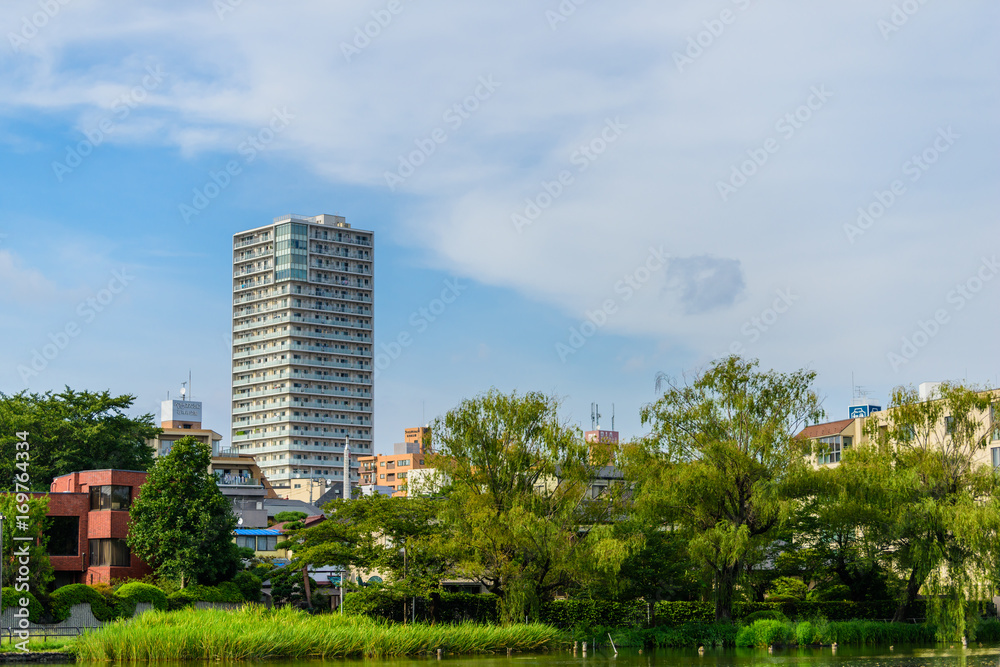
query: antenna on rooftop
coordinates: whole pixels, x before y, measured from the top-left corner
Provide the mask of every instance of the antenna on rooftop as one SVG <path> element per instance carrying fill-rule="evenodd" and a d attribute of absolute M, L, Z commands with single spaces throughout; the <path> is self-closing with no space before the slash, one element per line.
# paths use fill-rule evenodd
<path fill-rule="evenodd" d="M 611 426 L 611 430 L 614 431 L 615 429 L 615 407 L 613 402 L 612 407 Z"/>

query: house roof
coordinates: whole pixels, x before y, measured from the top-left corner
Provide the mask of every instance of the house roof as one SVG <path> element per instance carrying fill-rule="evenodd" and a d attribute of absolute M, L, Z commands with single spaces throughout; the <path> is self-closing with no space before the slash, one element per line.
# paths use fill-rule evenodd
<path fill-rule="evenodd" d="M 839 434 L 854 422 L 853 418 L 809 426 L 805 428 L 795 437 L 802 439 L 810 439 Z"/>

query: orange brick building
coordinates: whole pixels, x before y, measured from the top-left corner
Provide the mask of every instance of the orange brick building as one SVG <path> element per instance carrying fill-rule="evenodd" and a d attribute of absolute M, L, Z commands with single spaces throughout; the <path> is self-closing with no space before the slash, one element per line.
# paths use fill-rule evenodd
<path fill-rule="evenodd" d="M 396 443 L 393 455 L 376 455 L 359 458 L 361 485 L 369 485 L 384 486 L 393 489 L 393 497 L 405 497 L 409 471 L 427 468 L 425 454 L 430 454 L 430 429 L 426 427 L 406 428 L 403 443 Z"/>
<path fill-rule="evenodd" d="M 54 587 L 75 583 L 110 583 L 111 579 L 140 578 L 153 572 L 147 564 L 131 553 L 125 541 L 130 517 L 129 510 L 147 476 L 145 472 L 117 470 L 96 470 L 71 473 L 54 479 L 50 487 L 48 514 L 53 524 L 48 532 L 50 561 L 55 571 Z"/>

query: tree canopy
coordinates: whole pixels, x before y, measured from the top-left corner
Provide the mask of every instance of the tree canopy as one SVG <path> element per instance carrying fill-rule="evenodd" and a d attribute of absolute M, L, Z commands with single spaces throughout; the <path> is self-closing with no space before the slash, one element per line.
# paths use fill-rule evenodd
<path fill-rule="evenodd" d="M 788 374 L 758 371 L 758 363 L 733 356 L 718 361 L 687 384 L 669 380 L 663 397 L 642 409 L 642 421 L 652 427 L 649 437 L 628 451 L 626 475 L 635 481 L 636 510 L 650 522 L 685 534 L 691 556 L 713 576 L 717 619 L 731 619 L 734 588 L 764 550 L 774 542 L 796 507 L 785 491 L 791 472 L 807 465 L 793 439 L 802 425 L 823 415 L 817 397 L 811 387 L 815 374 L 806 370 Z"/>
<path fill-rule="evenodd" d="M 126 414 L 136 400 L 134 395 L 113 396 L 108 392 L 78 392 L 67 387 L 61 392 L 0 394 L 0 491 L 12 491 L 15 461 L 16 432 L 27 432 L 31 455 L 32 491 L 48 491 L 53 478 L 76 471 L 109 468 L 146 471 L 153 463 L 153 453 L 147 442 L 162 431 L 154 425 L 152 414 L 132 418 Z"/>

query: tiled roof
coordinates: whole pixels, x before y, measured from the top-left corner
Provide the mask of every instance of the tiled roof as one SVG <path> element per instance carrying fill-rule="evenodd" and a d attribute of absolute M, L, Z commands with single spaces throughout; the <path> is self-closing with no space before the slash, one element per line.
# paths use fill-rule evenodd
<path fill-rule="evenodd" d="M 839 434 L 850 425 L 854 422 L 854 418 L 810 426 L 803 429 L 795 438 L 810 439 Z"/>

